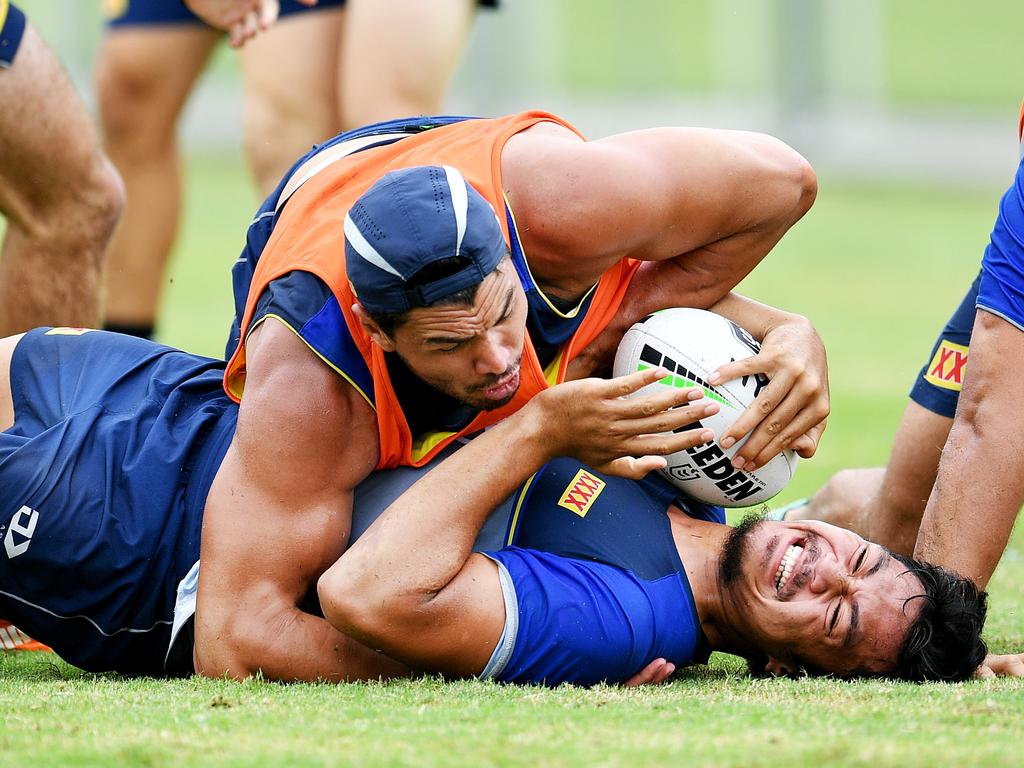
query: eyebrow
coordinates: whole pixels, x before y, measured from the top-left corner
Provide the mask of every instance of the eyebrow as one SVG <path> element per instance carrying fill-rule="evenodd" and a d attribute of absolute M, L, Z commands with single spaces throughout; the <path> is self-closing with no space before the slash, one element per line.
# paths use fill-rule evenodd
<path fill-rule="evenodd" d="M 474 338 L 476 334 L 458 337 L 448 337 L 438 336 L 425 339 L 426 344 L 440 345 L 455 344 L 461 344 Z M 514 299 L 514 288 L 509 288 L 503 308 L 498 321 L 499 323 L 509 316 L 511 305 Z"/>
<path fill-rule="evenodd" d="M 857 630 L 859 626 L 859 614 L 860 612 L 858 603 L 853 603 L 851 607 L 851 614 L 848 628 L 842 643 L 844 648 L 852 645 L 856 638 Z M 880 556 L 876 562 L 865 574 L 864 579 L 877 573 L 893 558 L 883 549 Z"/>

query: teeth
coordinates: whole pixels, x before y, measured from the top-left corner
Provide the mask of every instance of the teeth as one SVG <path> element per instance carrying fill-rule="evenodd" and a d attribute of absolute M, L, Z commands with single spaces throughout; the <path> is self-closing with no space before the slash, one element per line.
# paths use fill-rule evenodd
<path fill-rule="evenodd" d="M 778 567 L 775 578 L 775 586 L 779 592 L 789 579 L 792 573 L 794 564 L 800 553 L 804 550 L 802 546 L 794 544 L 788 547 Z"/>

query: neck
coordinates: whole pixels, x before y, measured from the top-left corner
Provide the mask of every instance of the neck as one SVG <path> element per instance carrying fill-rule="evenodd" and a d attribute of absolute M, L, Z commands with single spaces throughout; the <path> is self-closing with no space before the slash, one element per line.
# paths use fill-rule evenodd
<path fill-rule="evenodd" d="M 744 653 L 748 646 L 735 631 L 735 621 L 719 577 L 720 558 L 726 540 L 731 530 L 728 526 L 692 518 L 674 506 L 670 506 L 668 512 L 674 541 L 690 585 L 703 632 L 714 650 L 730 653 Z"/>

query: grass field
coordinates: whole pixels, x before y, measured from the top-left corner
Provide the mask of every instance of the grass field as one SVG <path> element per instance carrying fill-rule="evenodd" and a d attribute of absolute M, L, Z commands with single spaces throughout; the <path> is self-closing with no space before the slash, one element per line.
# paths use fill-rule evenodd
<path fill-rule="evenodd" d="M 827 680 L 757 681 L 745 677 L 735 659 L 716 655 L 709 667 L 686 671 L 666 686 L 650 689 L 518 689 L 474 682 L 421 681 L 336 687 L 195 680 L 167 682 L 84 674 L 44 654 L 0 654 L 0 753 L 8 764 L 22 766 L 151 765 L 467 765 L 906 766 L 957 765 L 1017 766 L 1024 737 L 1024 683 L 1015 680 L 920 686 L 875 682 L 841 683 Z M 848 187 L 824 178 L 817 205 L 742 288 L 749 295 L 811 315 L 829 345 L 834 413 L 818 458 L 803 464 L 783 501 L 809 493 L 839 467 L 883 463 L 910 382 L 942 324 L 975 273 L 1000 190 L 965 192 L 919 188 Z M 192 162 L 187 220 L 167 290 L 162 329 L 164 341 L 218 355 L 231 312 L 227 271 L 238 252 L 255 201 L 236 160 L 205 158 Z M 995 650 L 1024 649 L 1024 538 L 1018 533 L 991 585 L 992 608 L 988 637 Z"/>

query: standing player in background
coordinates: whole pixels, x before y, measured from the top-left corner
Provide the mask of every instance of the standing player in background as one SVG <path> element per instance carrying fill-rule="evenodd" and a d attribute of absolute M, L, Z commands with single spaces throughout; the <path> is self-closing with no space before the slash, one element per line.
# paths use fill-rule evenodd
<path fill-rule="evenodd" d="M 1002 199 L 990 242 L 983 255 L 980 274 L 936 342 L 930 360 L 915 383 L 886 468 L 849 470 L 838 474 L 804 507 L 791 510 L 786 519 L 818 519 L 843 525 L 886 547 L 953 569 L 985 588 L 1003 552 L 1024 498 L 1024 414 L 1019 403 L 1020 383 L 1024 375 L 1024 156 L 1012 184 Z M 1024 136 L 1024 108 L 1023 104 L 1017 133 Z M 1019 673 L 1024 667 L 1018 657 L 1008 657 Z"/>
<path fill-rule="evenodd" d="M 228 30 L 232 19 L 242 18 L 242 31 L 232 31 L 232 43 L 241 44 L 259 28 L 266 30 L 239 52 L 246 93 L 244 120 L 246 156 L 261 196 L 266 196 L 295 158 L 340 130 L 393 117 L 440 113 L 443 96 L 469 31 L 477 0 L 435 0 L 413 3 L 387 0 L 280 0 L 280 20 L 272 24 L 278 3 L 261 0 L 189 0 L 194 14 L 179 0 L 105 0 L 109 24 L 97 67 L 98 92 L 106 148 L 125 179 L 128 202 L 124 221 L 113 244 L 107 272 L 107 328 L 144 336 L 152 336 L 166 262 L 176 237 L 180 209 L 181 185 L 176 128 L 184 103 L 223 34 L 202 22 L 205 18 Z M 495 5 L 497 0 L 480 0 L 479 5 Z"/>
<path fill-rule="evenodd" d="M 100 317 L 99 283 L 106 248 L 122 207 L 122 189 L 117 173 L 101 151 L 90 119 L 58 61 L 18 7 L 0 0 L 0 119 L 0 212 L 6 225 L 0 253 L 0 335 L 7 335 L 42 324 L 95 325 Z M 0 618 L 0 650 L 44 648 Z"/>

